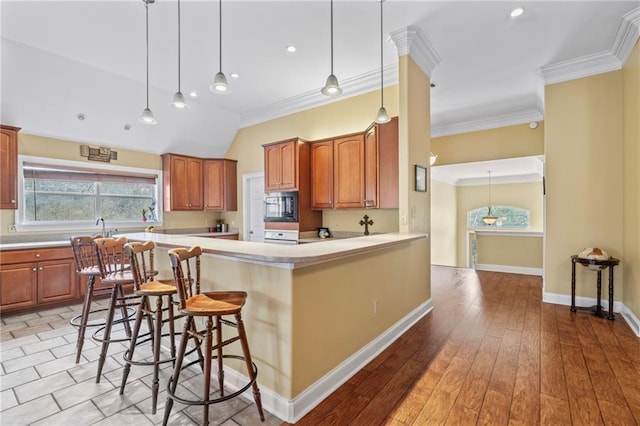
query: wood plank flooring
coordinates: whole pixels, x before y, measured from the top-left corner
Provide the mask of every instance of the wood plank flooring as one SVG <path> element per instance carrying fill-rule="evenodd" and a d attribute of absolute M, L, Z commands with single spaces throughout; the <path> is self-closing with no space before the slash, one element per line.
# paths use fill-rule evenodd
<path fill-rule="evenodd" d="M 568 306 L 553 305 L 541 302 L 541 277 L 433 266 L 432 271 L 432 297 L 434 309 L 362 370 L 299 421 L 297 425 L 634 425 L 640 425 L 640 341 L 618 314 L 613 322 L 583 312 L 571 313 Z"/>

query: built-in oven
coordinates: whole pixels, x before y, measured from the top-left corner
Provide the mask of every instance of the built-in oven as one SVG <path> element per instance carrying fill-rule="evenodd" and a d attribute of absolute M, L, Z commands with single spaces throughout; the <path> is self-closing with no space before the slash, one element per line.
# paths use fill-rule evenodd
<path fill-rule="evenodd" d="M 269 193 L 264 196 L 265 209 L 264 222 L 298 222 L 298 191 L 287 192 Z"/>
<path fill-rule="evenodd" d="M 298 244 L 299 235 L 299 231 L 289 230 L 265 230 L 264 237 L 264 243 L 289 244 Z"/>

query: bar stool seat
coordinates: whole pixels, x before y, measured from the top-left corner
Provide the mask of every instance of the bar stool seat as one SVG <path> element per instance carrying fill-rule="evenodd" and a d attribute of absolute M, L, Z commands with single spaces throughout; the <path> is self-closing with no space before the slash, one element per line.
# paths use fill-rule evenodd
<path fill-rule="evenodd" d="M 172 376 L 167 386 L 167 398 L 164 415 L 163 424 L 167 426 L 174 400 L 187 405 L 203 405 L 203 425 L 209 425 L 209 405 L 219 403 L 240 395 L 251 387 L 260 419 L 264 422 L 264 416 L 259 388 L 257 382 L 258 367 L 252 360 L 241 312 L 248 294 L 243 291 L 221 291 L 200 293 L 200 258 L 202 251 L 200 247 L 195 246 L 187 250 L 183 248 L 169 250 L 169 256 L 174 275 L 174 279 L 180 299 L 180 311 L 186 318 Z M 203 370 L 203 393 L 201 399 L 193 399 L 193 395 L 178 395 L 176 391 L 181 371 L 199 362 Z M 225 396 L 223 360 L 229 358 L 244 361 L 249 377 L 248 383 L 231 393 Z M 211 365 L 213 359 L 217 360 L 217 374 L 220 396 L 216 398 L 210 398 Z M 194 339 L 199 358 L 185 364 L 185 353 L 189 339 Z M 223 347 L 237 341 L 241 343 L 242 355 L 227 354 L 223 353 Z M 223 340 L 222 325 L 237 329 L 237 335 Z M 200 331 L 196 330 L 195 317 L 206 317 L 206 328 Z M 233 315 L 235 321 L 222 317 Z M 203 343 L 205 344 L 204 350 L 200 350 Z"/>

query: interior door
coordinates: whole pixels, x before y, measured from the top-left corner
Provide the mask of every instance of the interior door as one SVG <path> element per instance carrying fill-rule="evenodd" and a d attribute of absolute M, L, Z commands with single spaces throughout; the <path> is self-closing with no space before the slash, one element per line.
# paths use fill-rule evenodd
<path fill-rule="evenodd" d="M 244 182 L 244 193 L 246 194 L 244 198 L 244 225 L 245 233 L 242 239 L 247 241 L 262 242 L 264 238 L 264 175 L 262 173 L 258 174 L 246 175 L 243 180 Z"/>

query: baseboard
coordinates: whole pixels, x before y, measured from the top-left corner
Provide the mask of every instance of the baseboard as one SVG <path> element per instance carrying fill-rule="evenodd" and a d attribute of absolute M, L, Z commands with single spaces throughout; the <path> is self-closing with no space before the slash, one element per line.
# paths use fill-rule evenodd
<path fill-rule="evenodd" d="M 539 276 L 543 276 L 543 268 L 524 267 L 503 265 L 483 264 L 476 264 L 475 269 L 477 270 L 519 274 Z"/>
<path fill-rule="evenodd" d="M 640 338 L 640 321 L 626 305 L 619 301 L 614 301 L 613 309 L 615 313 L 620 313 L 635 334 Z M 543 301 L 549 303 L 571 306 L 571 295 L 559 294 L 543 292 Z M 576 306 L 595 306 L 597 302 L 597 298 L 576 296 Z M 600 304 L 608 310 L 608 299 L 602 299 Z"/>
<path fill-rule="evenodd" d="M 430 298 L 391 327 L 309 387 L 293 400 L 289 400 L 270 389 L 260 384 L 263 408 L 283 421 L 294 423 L 299 420 L 389 346 L 420 319 L 434 308 Z M 247 378 L 233 369 L 225 368 L 225 387 L 232 389 L 238 389 L 247 383 Z M 250 388 L 243 394 L 249 401 L 253 401 L 253 395 Z"/>

